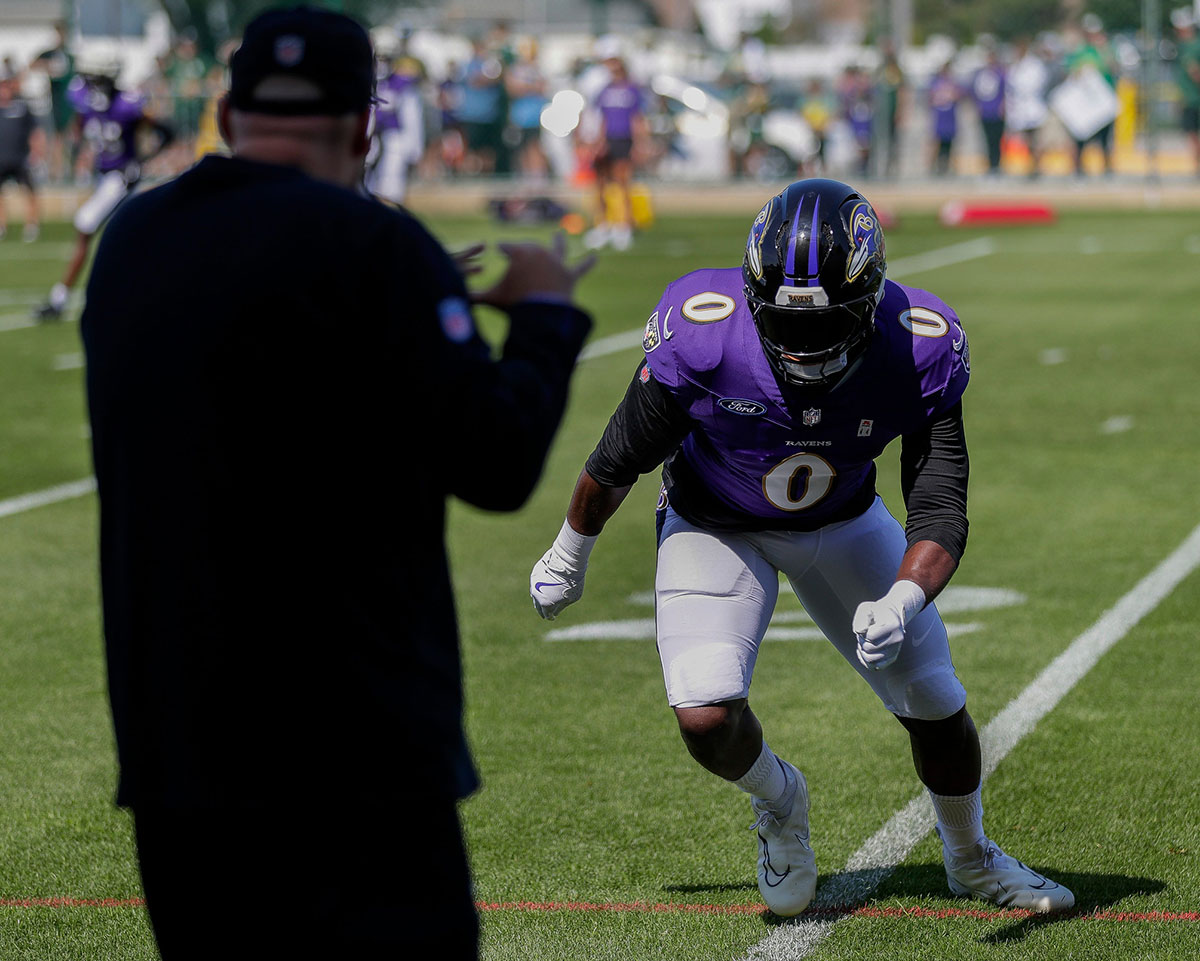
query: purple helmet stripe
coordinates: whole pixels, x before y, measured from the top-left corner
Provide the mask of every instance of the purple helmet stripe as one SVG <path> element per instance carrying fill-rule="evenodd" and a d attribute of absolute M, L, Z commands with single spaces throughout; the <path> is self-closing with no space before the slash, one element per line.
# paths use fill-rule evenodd
<path fill-rule="evenodd" d="M 788 248 L 784 263 L 790 265 L 790 271 L 785 270 L 785 278 L 794 279 L 798 272 L 797 261 L 797 237 L 803 200 L 803 196 L 797 207 L 788 242 Z"/>
<path fill-rule="evenodd" d="M 818 271 L 819 231 L 818 227 L 820 208 L 820 196 L 818 195 L 815 200 L 809 239 L 808 275 L 809 279 L 808 286 L 820 286 L 817 277 Z"/>

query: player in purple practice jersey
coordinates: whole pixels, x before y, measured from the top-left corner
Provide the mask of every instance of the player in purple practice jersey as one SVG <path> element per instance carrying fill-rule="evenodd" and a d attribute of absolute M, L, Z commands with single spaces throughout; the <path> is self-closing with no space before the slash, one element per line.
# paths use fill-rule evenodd
<path fill-rule="evenodd" d="M 702 766 L 750 793 L 759 845 L 758 882 L 765 903 L 778 915 L 798 915 L 814 896 L 817 873 L 809 837 L 807 784 L 799 769 L 773 754 L 747 701 L 755 660 L 774 608 L 781 572 L 823 633 L 909 732 L 918 775 L 931 792 L 951 891 L 1011 907 L 1049 913 L 1074 905 L 1071 892 L 1003 853 L 982 831 L 980 744 L 951 661 L 945 628 L 932 601 L 948 582 L 965 547 L 968 462 L 960 401 L 971 373 L 966 335 L 954 310 L 928 292 L 887 281 L 883 234 L 871 205 L 849 186 L 832 180 L 803 180 L 769 200 L 752 224 L 742 268 L 696 270 L 669 284 L 645 328 L 645 358 L 580 477 L 562 531 L 531 573 L 531 596 L 541 617 L 550 618 L 581 597 L 587 560 L 597 537 L 639 476 L 665 462 L 657 521 L 656 632 L 668 698 L 690 753 Z M 906 527 L 895 522 L 876 493 L 874 461 L 894 438 L 901 438 L 901 484 L 907 508 Z"/>
<path fill-rule="evenodd" d="M 144 145 L 142 135 L 148 128 L 154 143 L 150 155 L 158 153 L 172 141 L 172 135 L 168 128 L 146 116 L 144 98 L 121 90 L 115 85 L 120 66 L 112 62 L 81 66 L 78 74 L 67 87 L 67 99 L 75 111 L 81 136 L 92 150 L 96 182 L 95 190 L 75 213 L 76 245 L 61 281 L 52 287 L 47 301 L 35 310 L 38 320 L 52 320 L 60 317 L 86 261 L 91 239 L 116 209 L 132 192 L 141 176 L 141 164 L 150 157 L 143 153 Z"/>
<path fill-rule="evenodd" d="M 597 94 L 594 105 L 600 119 L 601 128 L 600 139 L 594 163 L 597 189 L 597 224 L 585 237 L 585 245 L 592 248 L 601 247 L 611 242 L 616 249 L 627 249 L 631 245 L 634 222 L 632 199 L 632 181 L 636 157 L 647 134 L 642 90 L 630 80 L 624 60 L 614 56 L 604 60 L 612 81 Z M 609 222 L 607 191 L 610 185 L 614 185 L 620 197 L 620 221 Z"/>

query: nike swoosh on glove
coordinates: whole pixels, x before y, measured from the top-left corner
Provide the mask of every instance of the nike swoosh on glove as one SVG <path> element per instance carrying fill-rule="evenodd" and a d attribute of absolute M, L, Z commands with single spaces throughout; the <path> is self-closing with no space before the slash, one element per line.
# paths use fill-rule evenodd
<path fill-rule="evenodd" d="M 890 666 L 899 655 L 905 636 L 905 625 L 925 606 L 925 595 L 923 589 L 912 581 L 902 580 L 897 582 L 883 599 L 861 603 L 856 610 L 851 626 L 857 638 L 857 655 L 861 665 L 870 670 L 881 670 Z"/>
<path fill-rule="evenodd" d="M 578 534 L 565 521 L 552 546 L 534 566 L 530 579 L 530 594 L 536 611 L 544 619 L 553 621 L 563 609 L 582 598 L 588 557 L 598 537 Z"/>
<path fill-rule="evenodd" d="M 584 571 L 571 571 L 552 546 L 534 566 L 530 579 L 530 595 L 537 613 L 546 620 L 554 620 L 562 610 L 582 597 L 584 586 Z"/>

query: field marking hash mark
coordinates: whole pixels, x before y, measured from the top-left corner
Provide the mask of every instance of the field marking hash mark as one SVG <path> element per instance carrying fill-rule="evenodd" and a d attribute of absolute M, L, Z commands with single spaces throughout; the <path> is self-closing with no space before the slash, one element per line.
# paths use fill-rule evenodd
<path fill-rule="evenodd" d="M 96 491 L 96 482 L 94 476 L 63 484 L 0 501 L 0 518 L 17 514 L 26 511 L 62 501 L 88 495 Z"/>

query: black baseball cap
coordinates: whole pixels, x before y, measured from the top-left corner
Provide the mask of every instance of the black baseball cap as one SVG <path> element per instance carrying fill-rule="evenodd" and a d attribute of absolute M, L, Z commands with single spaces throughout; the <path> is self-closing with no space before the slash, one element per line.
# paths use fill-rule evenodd
<path fill-rule="evenodd" d="M 374 100 L 375 60 L 367 31 L 352 18 L 328 10 L 299 6 L 290 8 L 268 10 L 249 23 L 244 32 L 242 42 L 231 58 L 230 102 L 234 108 L 246 112 L 296 116 L 311 115 L 338 115 L 365 110 Z M 274 99 L 255 96 L 261 81 L 274 76 L 292 76 L 309 81 L 320 90 L 320 96 L 308 99 Z"/>

